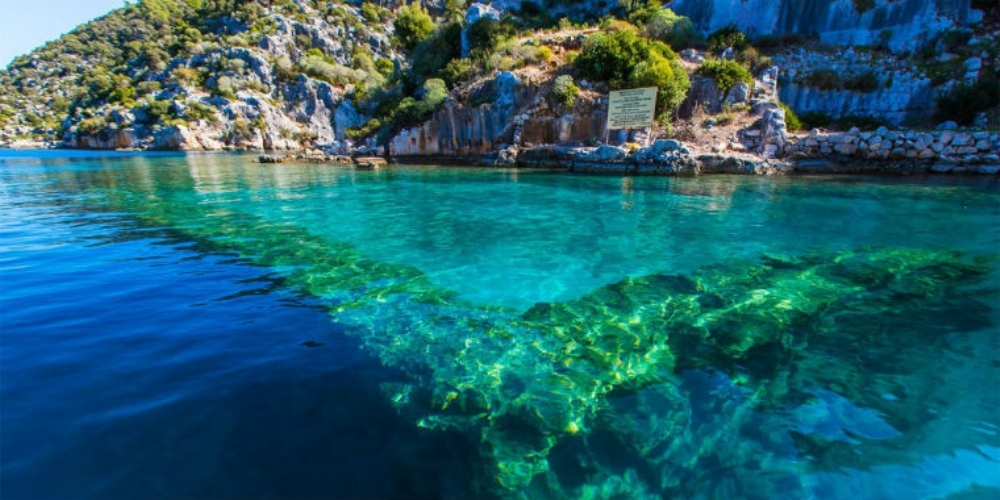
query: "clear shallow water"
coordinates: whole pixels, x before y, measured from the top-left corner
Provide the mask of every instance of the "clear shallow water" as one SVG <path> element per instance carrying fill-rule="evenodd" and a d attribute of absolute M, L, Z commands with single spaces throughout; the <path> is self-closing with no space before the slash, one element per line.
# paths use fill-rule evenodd
<path fill-rule="evenodd" d="M 325 165 L 259 166 L 245 156 L 113 155 L 55 152 L 4 153 L 0 158 L 0 475 L 3 498 L 111 497 L 412 498 L 526 497 L 535 498 L 946 498 L 991 498 L 999 494 L 1000 267 L 994 257 L 1000 250 L 1000 189 L 994 179 L 759 178 L 632 179 L 473 169 L 398 168 L 366 173 Z"/>

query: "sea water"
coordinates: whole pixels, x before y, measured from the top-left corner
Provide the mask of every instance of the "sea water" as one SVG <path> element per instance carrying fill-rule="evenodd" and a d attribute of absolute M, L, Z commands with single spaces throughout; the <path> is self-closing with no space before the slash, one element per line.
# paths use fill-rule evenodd
<path fill-rule="evenodd" d="M 0 495 L 4 498 L 927 498 L 995 498 L 1000 485 L 1000 183 L 987 177 L 618 177 L 524 170 L 395 166 L 373 171 L 314 164 L 259 165 L 246 155 L 47 152 L 0 152 Z"/>

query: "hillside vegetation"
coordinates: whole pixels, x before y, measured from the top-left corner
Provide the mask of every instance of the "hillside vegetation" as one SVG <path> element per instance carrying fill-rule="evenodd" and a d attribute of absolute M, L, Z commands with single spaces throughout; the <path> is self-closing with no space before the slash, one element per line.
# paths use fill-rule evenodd
<path fill-rule="evenodd" d="M 494 2 L 506 11 L 462 0 L 428 1 L 415 3 L 299 0 L 139 0 L 93 21 L 15 61 L 0 73 L 0 142 L 29 138 L 62 141 L 72 147 L 198 149 L 287 149 L 385 144 L 402 130 L 424 122 L 451 97 L 473 107 L 492 99 L 477 89 L 499 72 L 514 71 L 550 84 L 539 86 L 566 113 L 611 89 L 638 86 L 658 86 L 657 116 L 669 134 L 696 77 L 712 79 L 722 98 L 736 83 L 754 85 L 754 77 L 773 63 L 753 45 L 759 42 L 773 50 L 785 50 L 784 41 L 752 40 L 733 26 L 703 37 L 689 20 L 654 1 L 586 2 Z M 987 58 L 984 82 L 970 89 L 961 86 L 941 98 L 944 104 L 961 109 L 971 99 L 979 108 L 996 109 L 991 91 L 997 69 Z M 677 53 L 691 47 L 702 50 L 699 62 L 683 61 Z"/>

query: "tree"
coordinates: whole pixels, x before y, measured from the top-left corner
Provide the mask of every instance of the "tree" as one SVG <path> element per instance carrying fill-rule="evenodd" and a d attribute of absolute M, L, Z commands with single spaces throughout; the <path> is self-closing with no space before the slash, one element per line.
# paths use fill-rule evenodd
<path fill-rule="evenodd" d="M 608 81 L 614 89 L 654 86 L 658 88 L 657 107 L 657 116 L 664 120 L 681 104 L 691 84 L 687 74 L 679 64 L 677 56 L 667 45 L 640 37 L 630 30 L 623 30 L 611 33 L 601 33 L 590 36 L 584 43 L 580 54 L 576 60 L 576 64 L 586 77 Z"/>
<path fill-rule="evenodd" d="M 414 3 L 409 5 L 404 5 L 400 7 L 397 13 L 397 17 L 394 23 L 395 29 L 395 35 L 401 46 L 408 50 L 412 49 L 434 31 L 434 22 L 423 6 L 418 3 Z"/>
<path fill-rule="evenodd" d="M 647 22 L 645 27 L 648 35 L 655 39 L 665 42 L 675 49 L 682 49 L 690 47 L 699 41 L 699 36 L 693 24 L 689 18 L 678 15 L 668 8 L 663 8 L 656 11 Z"/>

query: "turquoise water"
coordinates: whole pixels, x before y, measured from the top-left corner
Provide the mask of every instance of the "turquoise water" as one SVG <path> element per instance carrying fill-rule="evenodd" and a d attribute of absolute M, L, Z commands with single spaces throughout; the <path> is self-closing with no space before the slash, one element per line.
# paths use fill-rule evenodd
<path fill-rule="evenodd" d="M 991 178 L 751 177 L 627 178 L 509 170 L 403 167 L 367 172 L 329 165 L 256 165 L 249 156 L 7 152 L 0 154 L 0 406 L 0 494 L 5 498 L 139 498 L 160 497 L 321 498 L 993 498 L 1000 494 L 1000 336 L 1000 185 Z"/>

